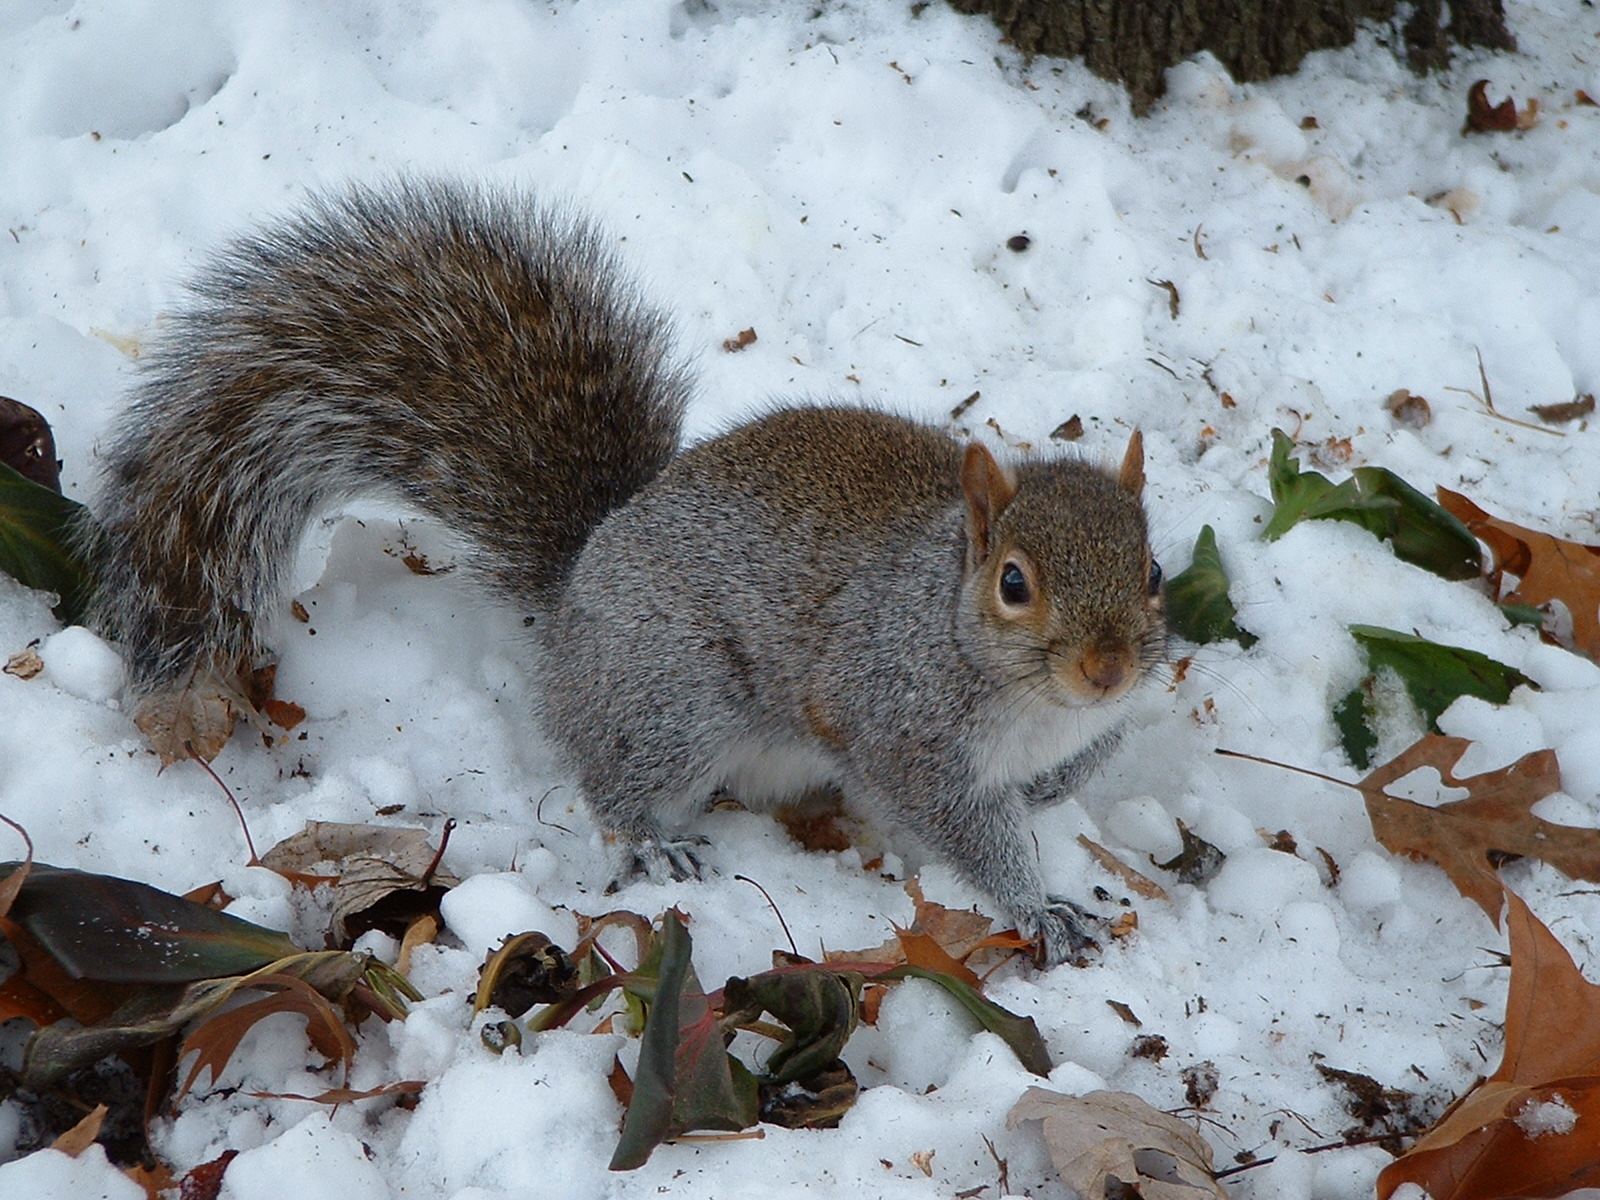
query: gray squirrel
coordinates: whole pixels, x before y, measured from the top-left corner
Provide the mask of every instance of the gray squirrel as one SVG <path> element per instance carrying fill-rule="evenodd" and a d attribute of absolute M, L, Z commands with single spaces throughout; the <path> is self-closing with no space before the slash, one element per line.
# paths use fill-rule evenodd
<path fill-rule="evenodd" d="M 127 708 L 164 755 L 180 755 L 192 707 L 239 695 L 262 653 L 253 619 L 280 606 L 296 546 L 311 519 L 362 495 L 392 496 L 455 529 L 498 596 L 531 617 L 546 674 L 539 718 L 579 781 L 594 819 L 613 849 L 619 879 L 699 876 L 703 842 L 682 827 L 720 787 L 754 808 L 834 787 L 864 816 L 902 828 L 1004 907 L 1053 964 L 1094 944 L 1076 905 L 1046 896 L 1027 823 L 1029 809 L 1063 800 L 1117 743 L 1132 691 L 1165 654 L 1163 603 L 1142 507 L 1143 443 L 1135 432 L 1118 473 L 1057 456 L 1003 467 L 987 449 L 895 415 L 843 405 L 780 408 L 678 453 L 689 380 L 671 355 L 669 322 L 642 301 L 584 220 L 509 192 L 457 183 L 407 180 L 315 198 L 295 216 L 234 241 L 197 278 L 191 303 L 165 324 L 149 352 L 135 399 L 110 441 L 93 527 L 80 534 L 98 581 L 92 623 L 125 649 Z"/>

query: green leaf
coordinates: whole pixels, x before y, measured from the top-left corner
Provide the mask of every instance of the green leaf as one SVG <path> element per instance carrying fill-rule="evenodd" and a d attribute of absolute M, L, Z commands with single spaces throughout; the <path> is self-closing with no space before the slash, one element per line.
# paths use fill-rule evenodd
<path fill-rule="evenodd" d="M 1478 579 L 1482 573 L 1481 551 L 1477 540 L 1460 520 L 1385 467 L 1361 467 L 1352 472 L 1359 494 L 1371 504 L 1365 511 L 1370 517 L 1382 514 L 1384 526 L 1379 531 L 1366 521 L 1360 522 L 1379 537 L 1390 541 L 1398 558 L 1449 580 Z"/>
<path fill-rule="evenodd" d="M 766 1011 L 792 1031 L 768 1057 L 766 1073 L 770 1082 L 783 1083 L 809 1078 L 836 1061 L 859 1021 L 859 1000 L 862 977 L 853 973 L 841 974 L 820 964 L 811 969 L 768 972 L 747 978 L 730 978 L 725 985 L 725 1022 L 736 1026 L 756 1020 Z"/>
<path fill-rule="evenodd" d="M 1263 537 L 1268 541 L 1276 540 L 1305 517 L 1308 510 L 1336 489 L 1330 480 L 1315 471 L 1300 472 L 1298 459 L 1289 457 L 1295 443 L 1279 429 L 1272 432 L 1273 445 L 1269 461 L 1269 485 L 1275 508 L 1273 515 L 1263 532 Z"/>
<path fill-rule="evenodd" d="M 1214 531 L 1209 524 L 1202 528 L 1196 542 L 1190 566 L 1167 583 L 1165 590 L 1166 611 L 1169 624 L 1174 631 L 1190 642 L 1205 644 L 1232 639 L 1247 649 L 1258 640 L 1256 636 L 1241 628 L 1235 623 L 1236 609 L 1228 596 L 1229 581 L 1217 548 Z"/>
<path fill-rule="evenodd" d="M 288 937 L 136 881 L 34 863 L 9 913 L 72 978 L 113 983 L 163 985 L 240 975 L 301 952 Z M 21 864 L 0 862 L 0 877 L 7 877 Z"/>
<path fill-rule="evenodd" d="M 1521 626 L 1528 626 L 1538 629 L 1543 628 L 1544 616 L 1538 606 L 1529 604 L 1500 604 L 1499 608 L 1507 621 L 1512 627 Z"/>
<path fill-rule="evenodd" d="M 1476 539 L 1461 521 L 1385 467 L 1361 467 L 1352 472 L 1351 478 L 1337 485 L 1315 471 L 1300 472 L 1298 460 L 1289 456 L 1294 444 L 1282 431 L 1274 430 L 1268 480 L 1276 508 L 1262 536 L 1273 541 L 1302 520 L 1331 519 L 1357 524 L 1380 539 L 1389 541 L 1398 558 L 1450 580 L 1476 579 L 1482 574 L 1481 552 Z"/>
<path fill-rule="evenodd" d="M 57 617 L 67 624 L 79 622 L 84 615 L 91 589 L 90 577 L 83 563 L 68 549 L 70 531 L 88 516 L 85 507 L 27 479 L 9 466 L 0 462 L 0 569 L 30 587 L 54 593 L 60 598 L 54 608 Z"/>
<path fill-rule="evenodd" d="M 1372 728 L 1373 713 L 1368 679 L 1356 686 L 1337 703 L 1333 710 L 1333 718 L 1340 735 L 1341 744 L 1349 761 L 1360 770 L 1369 771 L 1378 740 Z"/>
<path fill-rule="evenodd" d="M 1352 625 L 1349 631 L 1365 651 L 1373 671 L 1389 668 L 1397 674 L 1428 725 L 1437 733 L 1436 719 L 1461 695 L 1473 696 L 1495 704 L 1505 704 L 1516 687 L 1532 682 L 1517 670 L 1475 651 L 1431 642 L 1416 636 L 1374 626 Z"/>
<path fill-rule="evenodd" d="M 1052 1069 L 1048 1051 L 1033 1019 L 1017 1015 L 987 999 L 965 982 L 947 974 L 907 964 L 879 977 L 886 980 L 909 978 L 926 979 L 944 988 L 987 1030 L 996 1034 L 1011 1048 L 1023 1066 L 1036 1076 L 1047 1077 Z"/>

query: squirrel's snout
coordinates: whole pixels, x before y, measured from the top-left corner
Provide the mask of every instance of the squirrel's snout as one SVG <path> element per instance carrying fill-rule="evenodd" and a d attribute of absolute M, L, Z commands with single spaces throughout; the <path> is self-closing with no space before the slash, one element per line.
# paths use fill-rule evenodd
<path fill-rule="evenodd" d="M 1137 675 L 1137 656 L 1131 644 L 1123 638 L 1105 637 L 1084 648 L 1076 659 L 1078 679 L 1072 681 L 1077 691 L 1096 701 L 1111 699 L 1120 694 L 1132 685 Z"/>

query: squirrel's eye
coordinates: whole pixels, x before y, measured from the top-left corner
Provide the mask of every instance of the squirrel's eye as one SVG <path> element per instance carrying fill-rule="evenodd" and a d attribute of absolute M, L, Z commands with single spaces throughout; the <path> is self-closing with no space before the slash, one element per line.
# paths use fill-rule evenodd
<path fill-rule="evenodd" d="M 1014 562 L 1007 562 L 1001 572 L 999 589 L 1002 600 L 1009 605 L 1019 606 L 1027 604 L 1031 598 L 1027 580 L 1021 568 Z"/>
<path fill-rule="evenodd" d="M 1159 592 L 1163 579 L 1163 573 L 1159 563 L 1152 561 L 1148 581 L 1148 594 L 1154 596 Z"/>

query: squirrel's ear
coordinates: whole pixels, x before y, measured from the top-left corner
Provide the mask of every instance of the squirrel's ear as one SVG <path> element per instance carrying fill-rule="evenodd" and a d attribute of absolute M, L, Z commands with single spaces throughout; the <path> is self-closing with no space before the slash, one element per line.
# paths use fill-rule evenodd
<path fill-rule="evenodd" d="M 1142 432 L 1136 428 L 1130 438 L 1118 476 L 1119 487 L 1130 493 L 1136 498 L 1142 496 L 1144 481 L 1144 462 Z"/>
<path fill-rule="evenodd" d="M 975 564 L 983 562 L 992 548 L 990 542 L 994 522 L 1015 495 L 1016 487 L 1013 477 L 995 459 L 985 446 L 975 442 L 966 448 L 961 471 L 961 484 L 967 503 L 967 527 L 970 561 Z"/>

